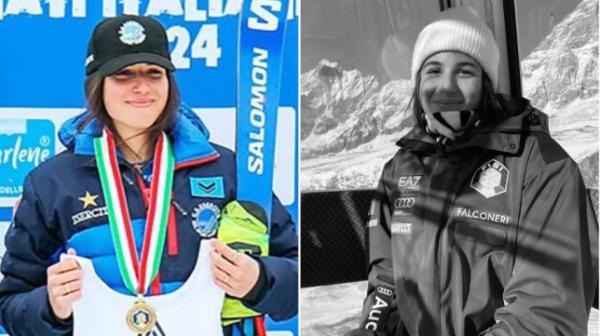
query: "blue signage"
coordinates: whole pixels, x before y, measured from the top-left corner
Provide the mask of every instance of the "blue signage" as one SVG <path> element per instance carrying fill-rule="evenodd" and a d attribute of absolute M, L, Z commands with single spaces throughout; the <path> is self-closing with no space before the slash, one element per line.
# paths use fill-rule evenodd
<path fill-rule="evenodd" d="M 5 119 L 1 119 L 0 126 L 0 197 L 20 197 L 22 190 L 22 184 L 27 173 L 55 154 L 55 128 L 54 123 L 49 120 Z"/>
<path fill-rule="evenodd" d="M 0 222 L 9 222 L 12 220 L 12 216 L 13 208 L 11 207 L 0 207 Z"/>
<path fill-rule="evenodd" d="M 172 60 L 177 69 L 175 73 L 184 103 L 193 108 L 236 107 L 237 53 L 241 0 L 104 0 L 100 1 L 78 0 L 0 0 L 0 86 L 0 106 L 37 108 L 60 107 L 81 107 L 85 105 L 82 93 L 85 73 L 84 69 L 88 41 L 96 24 L 105 18 L 123 14 L 133 14 L 156 17 L 163 24 L 167 32 Z M 297 106 L 298 94 L 298 6 L 296 0 L 289 0 L 285 38 L 280 106 Z M 273 1 L 260 0 L 269 3 Z"/>

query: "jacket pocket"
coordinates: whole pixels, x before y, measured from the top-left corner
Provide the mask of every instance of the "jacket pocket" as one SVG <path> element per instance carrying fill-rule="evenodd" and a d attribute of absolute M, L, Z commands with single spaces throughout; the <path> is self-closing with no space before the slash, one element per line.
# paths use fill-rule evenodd
<path fill-rule="evenodd" d="M 460 222 L 455 224 L 454 235 L 457 240 L 464 240 L 471 241 L 497 247 L 503 246 L 506 244 L 507 236 L 506 230 L 498 225 L 494 225 L 478 223 L 479 224 Z"/>

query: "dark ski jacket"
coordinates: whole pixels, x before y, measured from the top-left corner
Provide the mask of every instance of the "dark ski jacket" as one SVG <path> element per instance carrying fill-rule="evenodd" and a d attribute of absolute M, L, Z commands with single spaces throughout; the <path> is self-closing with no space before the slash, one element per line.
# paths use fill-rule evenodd
<path fill-rule="evenodd" d="M 23 194 L 12 224 L 5 237 L 6 251 L 0 267 L 4 277 L 0 285 L 0 323 L 12 335 L 42 335 L 47 336 L 71 334 L 72 320 L 64 322 L 55 317 L 49 304 L 46 285 L 46 269 L 58 261 L 59 255 L 70 247 L 74 247 L 78 255 L 91 259 L 98 274 L 108 285 L 117 291 L 128 294 L 119 273 L 93 148 L 93 138 L 100 135 L 100 128 L 95 120 L 81 131 L 77 129 L 85 113 L 68 121 L 62 126 L 59 137 L 67 149 L 39 166 L 28 175 L 24 183 Z M 175 163 L 172 204 L 176 217 L 176 225 L 168 228 L 158 277 L 159 281 L 151 286 L 149 296 L 172 292 L 181 286 L 192 272 L 198 252 L 200 237 L 192 226 L 194 210 L 210 204 L 222 210 L 225 205 L 236 198 L 236 166 L 233 152 L 208 141 L 208 131 L 200 120 L 189 110 L 183 108 L 178 112 L 175 125 L 169 134 L 174 149 Z M 293 222 L 282 204 L 274 196 L 270 237 L 270 256 L 260 258 L 263 289 L 244 302 L 249 308 L 270 315 L 275 321 L 290 318 L 297 313 L 297 239 Z M 131 217 L 138 253 L 141 249 L 146 219 L 149 186 L 148 179 L 119 157 L 122 179 Z M 199 183 L 215 187 L 203 189 L 192 185 Z"/>
<path fill-rule="evenodd" d="M 509 117 L 498 124 L 474 130 L 467 140 L 445 147 L 440 146 L 421 128 L 416 127 L 398 142 L 400 149 L 385 166 L 371 207 L 368 228 L 370 261 L 368 295 L 364 302 L 360 329 L 378 330 L 377 335 L 444 336 L 537 336 L 586 335 L 588 318 L 598 281 L 598 226 L 592 205 L 576 163 L 549 135 L 546 115 L 530 106 L 525 99 L 502 102 Z"/>

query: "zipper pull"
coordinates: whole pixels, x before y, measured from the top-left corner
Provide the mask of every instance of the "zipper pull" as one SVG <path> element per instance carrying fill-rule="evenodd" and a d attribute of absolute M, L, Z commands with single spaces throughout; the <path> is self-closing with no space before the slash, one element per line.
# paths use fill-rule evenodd
<path fill-rule="evenodd" d="M 183 216 L 187 216 L 188 214 L 182 206 L 173 199 L 171 201 L 172 203 L 175 207 Z"/>
<path fill-rule="evenodd" d="M 134 181 L 128 176 L 126 172 L 123 172 L 122 175 L 124 180 L 131 186 L 134 184 Z"/>

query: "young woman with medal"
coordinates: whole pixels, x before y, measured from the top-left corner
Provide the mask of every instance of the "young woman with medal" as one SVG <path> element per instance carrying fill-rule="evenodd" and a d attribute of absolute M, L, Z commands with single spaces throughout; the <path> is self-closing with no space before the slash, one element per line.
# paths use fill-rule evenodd
<path fill-rule="evenodd" d="M 88 46 L 85 89 L 89 110 L 67 121 L 61 128 L 59 137 L 67 149 L 31 172 L 24 182 L 23 196 L 6 237 L 6 251 L 1 268 L 4 277 L 0 285 L 0 322 L 11 335 L 137 335 L 152 332 L 156 335 L 235 335 L 264 334 L 257 317 L 256 328 L 248 333 L 247 321 L 223 308 L 224 295 L 238 303 L 235 310 L 269 314 L 275 321 L 288 318 L 297 313 L 297 240 L 292 219 L 277 199 L 273 199 L 270 228 L 266 229 L 265 211 L 250 202 L 236 202 L 235 155 L 230 151 L 208 141 L 209 131 L 194 113 L 180 104 L 165 31 L 159 22 L 147 17 L 124 15 L 104 20 L 96 26 Z M 241 254 L 230 246 L 250 252 Z"/>

